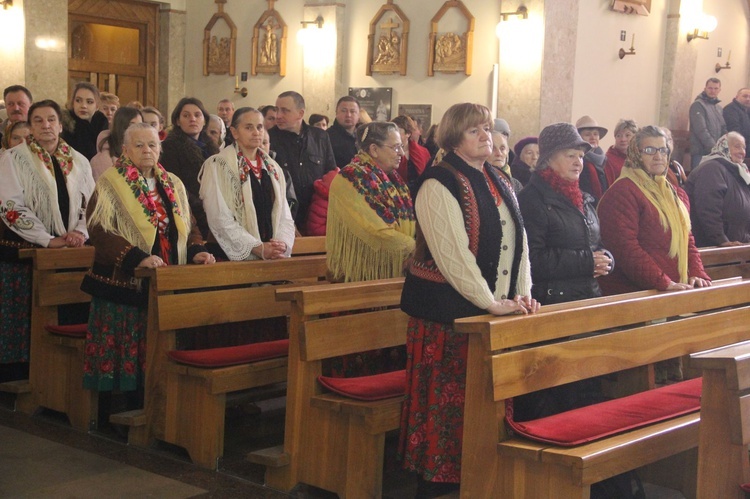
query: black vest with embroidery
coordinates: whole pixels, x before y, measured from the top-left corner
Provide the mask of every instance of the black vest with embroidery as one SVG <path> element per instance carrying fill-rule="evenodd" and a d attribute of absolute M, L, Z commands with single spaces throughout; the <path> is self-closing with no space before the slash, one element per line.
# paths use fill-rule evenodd
<path fill-rule="evenodd" d="M 449 153 L 440 164 L 432 168 L 428 168 L 420 180 L 420 184 L 428 179 L 435 179 L 448 189 L 459 203 L 469 241 L 469 249 L 475 257 L 478 266 L 491 291 L 495 291 L 503 234 L 501 221 L 496 204 L 482 172 L 470 166 L 453 153 Z M 407 273 L 401 299 L 401 309 L 411 316 L 436 322 L 449 323 L 456 319 L 487 313 L 465 298 L 449 284 L 435 262 L 417 220 L 416 246 L 414 256 Z M 508 208 L 516 227 L 515 248 L 510 278 L 509 298 L 514 297 L 523 246 L 523 222 L 511 186 L 499 177 L 495 171 L 485 163 L 485 170 L 500 193 L 503 201 Z"/>

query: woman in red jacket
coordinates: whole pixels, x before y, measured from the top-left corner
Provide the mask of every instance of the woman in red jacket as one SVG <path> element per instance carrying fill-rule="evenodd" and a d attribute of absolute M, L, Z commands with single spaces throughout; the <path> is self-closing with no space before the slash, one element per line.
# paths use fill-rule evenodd
<path fill-rule="evenodd" d="M 609 295 L 646 289 L 671 290 L 681 290 L 697 287 L 710 286 L 711 282 L 704 269 L 691 232 L 688 197 L 681 188 L 673 186 L 666 178 L 668 167 L 669 151 L 665 134 L 658 127 L 648 126 L 639 130 L 629 145 L 627 158 L 619 178 L 602 197 L 598 209 L 601 226 L 602 243 L 614 254 L 617 265 L 613 273 L 600 279 L 600 284 L 605 294 Z"/>

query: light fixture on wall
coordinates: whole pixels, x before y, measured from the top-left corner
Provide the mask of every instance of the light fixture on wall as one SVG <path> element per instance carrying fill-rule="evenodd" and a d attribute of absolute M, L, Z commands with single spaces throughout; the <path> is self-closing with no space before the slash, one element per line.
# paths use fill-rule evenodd
<path fill-rule="evenodd" d="M 631 41 L 631 45 L 630 49 L 626 51 L 625 49 L 621 48 L 619 51 L 619 58 L 623 60 L 626 55 L 635 55 L 634 42 L 634 32 L 632 35 Z"/>
<path fill-rule="evenodd" d="M 240 88 L 239 85 L 239 76 L 236 76 L 235 80 L 235 84 L 234 93 L 238 93 L 243 97 L 247 97 L 248 93 L 248 89 L 245 87 Z"/>
<path fill-rule="evenodd" d="M 309 25 L 314 24 L 320 29 L 323 27 L 324 23 L 324 18 L 320 15 L 318 15 L 316 19 L 313 21 L 301 21 L 302 26 L 306 29 Z"/>
<path fill-rule="evenodd" d="M 717 21 L 716 17 L 701 12 L 697 17 L 694 25 L 692 31 L 689 31 L 687 35 L 687 41 L 689 42 L 694 39 L 697 38 L 708 40 L 708 34 L 714 31 L 717 26 Z"/>
<path fill-rule="evenodd" d="M 500 14 L 501 20 L 496 27 L 496 36 L 501 39 L 502 26 L 503 22 L 507 22 L 513 18 L 516 20 L 523 20 L 528 19 L 528 9 L 522 5 L 514 12 L 503 12 Z"/>
<path fill-rule="evenodd" d="M 13 0 L 1 0 L 2 2 L 3 9 L 6 9 L 13 6 Z"/>
<path fill-rule="evenodd" d="M 717 62 L 715 66 L 715 72 L 718 73 L 723 69 L 731 69 L 730 61 L 731 55 L 731 49 L 728 53 L 728 55 L 727 60 L 725 65 L 721 65 L 721 64 Z"/>

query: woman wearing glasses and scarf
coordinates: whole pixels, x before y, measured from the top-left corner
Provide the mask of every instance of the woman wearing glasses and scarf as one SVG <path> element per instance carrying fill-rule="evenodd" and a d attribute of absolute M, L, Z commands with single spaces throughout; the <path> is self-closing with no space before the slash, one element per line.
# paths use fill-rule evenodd
<path fill-rule="evenodd" d="M 712 285 L 710 279 L 704 270 L 691 230 L 688 196 L 681 188 L 673 186 L 666 178 L 669 156 L 666 136 L 658 127 L 646 126 L 638 131 L 628 147 L 627 158 L 619 178 L 603 196 L 598 207 L 603 245 L 610 250 L 618 264 L 611 274 L 599 280 L 605 295 L 610 295 L 648 289 L 669 290 L 681 290 Z"/>

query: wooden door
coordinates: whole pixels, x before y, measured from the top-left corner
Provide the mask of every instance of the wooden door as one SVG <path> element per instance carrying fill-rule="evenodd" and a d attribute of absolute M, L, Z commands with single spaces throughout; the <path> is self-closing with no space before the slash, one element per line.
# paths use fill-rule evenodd
<path fill-rule="evenodd" d="M 158 51 L 158 5 L 146 2 L 118 0 L 69 0 L 69 25 L 68 53 L 69 90 L 79 81 L 93 82 L 101 90 L 116 94 L 123 106 L 132 101 L 138 101 L 147 106 L 158 106 Z"/>

